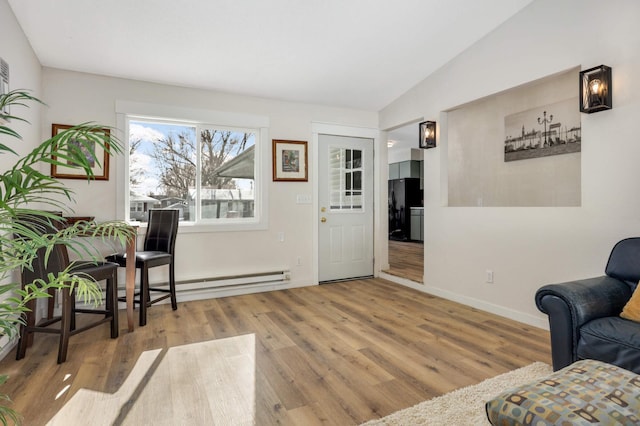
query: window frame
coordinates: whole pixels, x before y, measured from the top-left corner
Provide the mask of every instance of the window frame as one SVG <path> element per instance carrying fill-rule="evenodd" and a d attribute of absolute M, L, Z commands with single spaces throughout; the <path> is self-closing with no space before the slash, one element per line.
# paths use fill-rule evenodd
<path fill-rule="evenodd" d="M 200 130 L 208 128 L 241 131 L 249 130 L 256 133 L 255 154 L 254 200 L 255 206 L 253 218 L 200 219 L 200 186 L 199 172 L 197 178 L 196 221 L 181 222 L 180 233 L 230 231 L 265 230 L 268 226 L 268 193 L 267 189 L 269 182 L 268 167 L 263 166 L 269 162 L 267 144 L 269 137 L 269 117 L 240 113 L 235 113 L 124 101 L 116 101 L 116 116 L 118 136 L 124 147 L 123 154 L 117 156 L 117 170 L 123 171 L 116 174 L 117 219 L 129 221 L 130 208 L 129 191 L 129 121 L 146 121 L 195 126 L 197 150 L 201 150 Z M 200 155 L 198 155 L 198 171 L 200 168 Z M 138 226 L 145 227 L 145 223 L 138 222 Z"/>

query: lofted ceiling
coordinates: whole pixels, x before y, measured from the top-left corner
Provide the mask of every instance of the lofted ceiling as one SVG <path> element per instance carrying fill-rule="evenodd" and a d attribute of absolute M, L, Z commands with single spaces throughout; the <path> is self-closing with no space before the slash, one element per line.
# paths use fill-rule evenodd
<path fill-rule="evenodd" d="M 170 0 L 7 0 L 43 66 L 110 76 L 300 102 L 378 111 L 529 4 L 531 0 Z"/>

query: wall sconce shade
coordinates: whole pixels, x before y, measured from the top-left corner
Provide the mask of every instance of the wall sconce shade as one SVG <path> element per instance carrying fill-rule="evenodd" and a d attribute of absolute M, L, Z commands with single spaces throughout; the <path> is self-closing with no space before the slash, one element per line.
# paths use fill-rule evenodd
<path fill-rule="evenodd" d="M 589 69 L 580 72 L 579 76 L 580 82 L 580 111 L 586 113 L 592 113 L 612 108 L 612 75 L 611 68 L 605 65 L 602 65 Z"/>
<path fill-rule="evenodd" d="M 425 149 L 430 148 L 436 147 L 436 121 L 424 121 L 419 124 L 419 148 Z"/>

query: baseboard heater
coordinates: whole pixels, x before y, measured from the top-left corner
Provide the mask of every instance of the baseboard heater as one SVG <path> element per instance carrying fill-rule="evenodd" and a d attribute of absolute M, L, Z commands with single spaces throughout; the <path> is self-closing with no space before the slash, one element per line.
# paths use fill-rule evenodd
<path fill-rule="evenodd" d="M 176 291 L 178 292 L 228 288 L 239 287 L 248 285 L 263 284 L 276 284 L 282 282 L 290 281 L 290 271 L 283 270 L 277 271 L 269 271 L 265 272 L 241 274 L 225 276 L 220 276 L 186 280 L 176 282 Z"/>
<path fill-rule="evenodd" d="M 289 270 L 280 270 L 276 271 L 272 271 L 222 276 L 176 281 L 176 291 L 178 294 L 183 293 L 186 300 L 193 300 L 194 296 L 200 291 L 233 291 L 237 289 L 256 287 L 274 285 L 290 281 L 291 277 Z M 124 296 L 125 292 L 124 283 L 119 281 L 118 292 L 119 296 Z M 159 284 L 150 283 L 152 287 L 169 289 L 166 283 Z M 78 300 L 77 307 L 82 307 L 89 306 Z M 138 291 L 137 280 L 136 281 L 136 292 Z M 102 300 L 104 303 L 104 289 Z M 196 299 L 201 297 L 195 296 Z"/>
<path fill-rule="evenodd" d="M 201 297 L 196 295 L 201 292 L 205 292 L 209 291 L 214 292 L 218 291 L 227 292 L 242 291 L 242 289 L 259 288 L 265 286 L 272 286 L 290 281 L 290 270 L 279 270 L 275 271 L 271 271 L 233 275 L 202 278 L 178 281 L 176 283 L 176 294 L 183 294 L 187 301 L 195 297 L 197 299 Z M 124 282 L 119 282 L 118 290 L 119 296 L 124 296 L 125 293 Z M 152 287 L 168 289 L 168 283 L 151 283 Z M 136 281 L 136 293 L 138 289 L 137 279 Z"/>

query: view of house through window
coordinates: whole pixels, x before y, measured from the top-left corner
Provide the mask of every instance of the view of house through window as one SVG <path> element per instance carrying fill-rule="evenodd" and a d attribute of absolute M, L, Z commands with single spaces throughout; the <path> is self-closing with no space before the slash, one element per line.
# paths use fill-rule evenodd
<path fill-rule="evenodd" d="M 255 171 L 254 152 L 258 131 L 247 129 L 227 129 L 216 126 L 129 119 L 129 208 L 130 220 L 148 221 L 148 210 L 152 208 L 179 208 L 181 221 L 206 222 L 228 219 L 255 218 Z"/>

